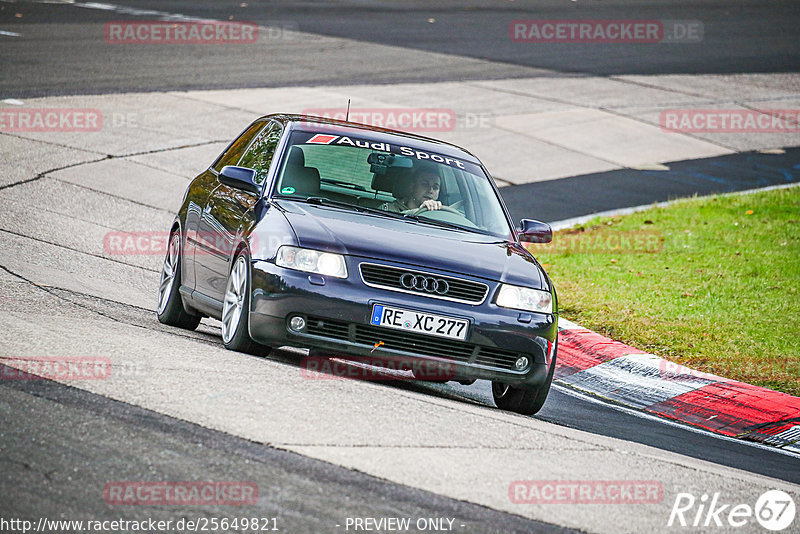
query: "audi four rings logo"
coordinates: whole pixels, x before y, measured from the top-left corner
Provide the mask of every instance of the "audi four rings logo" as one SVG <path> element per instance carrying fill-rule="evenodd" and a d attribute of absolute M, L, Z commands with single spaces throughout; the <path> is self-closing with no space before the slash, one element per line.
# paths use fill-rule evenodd
<path fill-rule="evenodd" d="M 444 295 L 449 291 L 450 287 L 447 281 L 443 279 L 439 279 L 429 276 L 417 275 L 410 273 L 406 273 L 401 276 L 400 281 L 402 286 L 407 289 L 414 289 L 420 291 L 425 291 L 429 293 L 436 293 L 440 295 Z"/>

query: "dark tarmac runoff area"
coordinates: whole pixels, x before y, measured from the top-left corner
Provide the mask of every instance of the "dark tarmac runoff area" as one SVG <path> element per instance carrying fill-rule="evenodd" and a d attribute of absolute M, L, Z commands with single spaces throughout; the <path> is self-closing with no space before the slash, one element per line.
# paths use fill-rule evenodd
<path fill-rule="evenodd" d="M 626 169 L 500 188 L 504 200 L 515 221 L 534 213 L 544 221 L 554 222 L 588 215 L 693 196 L 736 192 L 800 182 L 800 148 L 790 148 L 777 155 L 751 152 L 701 159 L 671 162 L 668 170 L 642 170 Z M 569 191 L 570 203 L 562 202 L 566 191 Z"/>

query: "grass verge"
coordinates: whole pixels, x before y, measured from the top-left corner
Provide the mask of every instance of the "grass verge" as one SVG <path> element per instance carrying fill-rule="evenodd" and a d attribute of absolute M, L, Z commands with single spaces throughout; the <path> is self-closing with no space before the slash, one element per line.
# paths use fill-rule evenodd
<path fill-rule="evenodd" d="M 584 225 L 556 233 L 552 244 L 528 246 L 548 271 L 557 289 L 561 316 L 603 334 L 688 367 L 800 396 L 800 186 L 750 194 L 694 198 L 622 217 L 596 219 Z"/>

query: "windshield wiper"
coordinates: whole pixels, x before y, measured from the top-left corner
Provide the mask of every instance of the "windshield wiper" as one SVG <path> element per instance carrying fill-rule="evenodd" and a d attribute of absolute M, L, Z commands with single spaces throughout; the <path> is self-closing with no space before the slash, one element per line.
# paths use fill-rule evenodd
<path fill-rule="evenodd" d="M 356 211 L 376 214 L 386 216 L 393 218 L 399 218 L 403 215 L 385 210 L 383 210 L 362 206 L 343 201 L 317 196 L 313 196 L 303 199 L 296 199 L 317 205 L 327 205 L 349 209 Z"/>
<path fill-rule="evenodd" d="M 357 211 L 363 211 L 363 207 L 358 205 L 342 201 L 330 199 L 330 198 L 318 196 L 311 196 L 304 199 L 303 200 L 308 203 L 312 204 L 321 205 L 331 205 L 339 207 L 343 207 L 353 209 Z"/>
<path fill-rule="evenodd" d="M 306 198 L 299 198 L 285 197 L 290 200 L 302 201 L 310 204 L 334 206 L 360 212 L 381 215 L 387 217 L 399 219 L 408 219 L 425 224 L 429 224 L 447 228 L 470 232 L 478 230 L 456 224 L 427 218 L 423 218 L 417 215 L 405 214 L 363 206 L 329 198 L 320 196 L 311 196 Z"/>
<path fill-rule="evenodd" d="M 336 180 L 327 178 L 322 178 L 321 181 L 323 182 L 332 184 L 354 190 L 361 191 L 368 191 L 364 187 L 358 184 L 353 184 L 353 183 L 340 180 Z"/>
<path fill-rule="evenodd" d="M 418 215 L 404 214 L 403 217 L 419 222 L 443 227 L 465 231 L 474 231 L 474 229 L 453 223 L 437 220 L 429 218 L 423 218 Z"/>

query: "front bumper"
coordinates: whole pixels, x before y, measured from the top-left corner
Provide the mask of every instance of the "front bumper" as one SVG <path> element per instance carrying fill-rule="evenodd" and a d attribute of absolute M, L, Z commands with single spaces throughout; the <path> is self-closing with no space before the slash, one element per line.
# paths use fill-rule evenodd
<path fill-rule="evenodd" d="M 396 362 L 403 358 L 433 362 L 449 370 L 449 379 L 486 379 L 534 389 L 545 382 L 555 349 L 557 330 L 557 316 L 522 312 L 498 307 L 492 303 L 498 284 L 491 284 L 487 299 L 480 305 L 463 304 L 366 286 L 359 276 L 358 264 L 362 259 L 347 257 L 349 278 L 338 279 L 282 268 L 268 261 L 252 261 L 249 333 L 254 340 L 269 346 L 287 345 L 310 348 L 327 354 Z M 379 304 L 466 319 L 470 322 L 467 340 L 461 341 L 370 325 L 373 304 Z M 301 332 L 289 328 L 289 318 L 298 315 L 305 319 L 306 326 Z M 513 365 L 520 356 L 528 357 L 529 365 L 518 371 Z M 435 269 L 425 269 L 436 274 Z"/>

